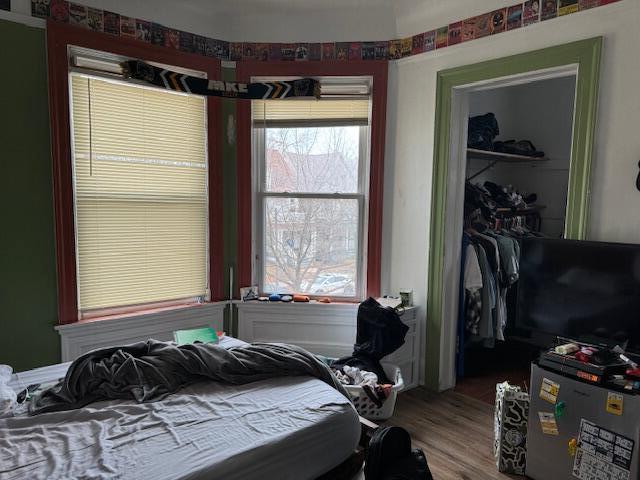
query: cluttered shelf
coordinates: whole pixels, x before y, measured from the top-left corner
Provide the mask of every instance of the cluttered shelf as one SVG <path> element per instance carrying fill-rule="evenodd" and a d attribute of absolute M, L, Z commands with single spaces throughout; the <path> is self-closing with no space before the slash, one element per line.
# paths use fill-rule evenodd
<path fill-rule="evenodd" d="M 525 155 L 521 155 L 471 148 L 467 148 L 467 157 L 482 160 L 501 162 L 510 162 L 514 163 L 529 162 L 540 162 L 547 161 L 550 159 L 544 156 L 540 157 Z"/>
<path fill-rule="evenodd" d="M 525 208 L 512 208 L 500 207 L 495 209 L 495 214 L 502 217 L 515 216 L 532 215 L 539 214 L 543 210 L 547 208 L 545 205 L 529 205 Z"/>
<path fill-rule="evenodd" d="M 467 180 L 471 180 L 477 177 L 481 174 L 490 169 L 499 162 L 510 163 L 535 163 L 548 161 L 549 158 L 542 156 L 538 156 L 522 155 L 471 148 L 467 148 L 467 158 L 472 159 L 485 160 L 490 162 L 488 165 L 468 177 Z"/>

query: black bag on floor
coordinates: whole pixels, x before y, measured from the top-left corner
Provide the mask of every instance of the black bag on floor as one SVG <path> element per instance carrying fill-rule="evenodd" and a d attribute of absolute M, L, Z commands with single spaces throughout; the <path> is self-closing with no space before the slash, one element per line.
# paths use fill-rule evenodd
<path fill-rule="evenodd" d="M 370 439 L 364 470 L 366 480 L 433 480 L 424 452 L 419 449 L 412 449 L 410 435 L 406 430 L 400 427 L 385 427 L 379 429 Z"/>

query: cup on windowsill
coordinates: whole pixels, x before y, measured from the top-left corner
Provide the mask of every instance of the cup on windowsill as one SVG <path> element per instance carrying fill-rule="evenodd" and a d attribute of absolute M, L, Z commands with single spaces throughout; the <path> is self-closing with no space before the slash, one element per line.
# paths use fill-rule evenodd
<path fill-rule="evenodd" d="M 411 289 L 400 289 L 399 293 L 401 300 L 401 306 L 407 308 L 405 307 L 409 307 L 413 306 L 413 290 Z"/>

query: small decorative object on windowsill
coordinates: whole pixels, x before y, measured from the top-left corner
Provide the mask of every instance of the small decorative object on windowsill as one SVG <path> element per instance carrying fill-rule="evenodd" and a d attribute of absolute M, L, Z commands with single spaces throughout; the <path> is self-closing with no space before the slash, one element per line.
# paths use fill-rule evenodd
<path fill-rule="evenodd" d="M 407 308 L 405 307 L 409 307 L 413 306 L 413 290 L 411 289 L 401 289 L 399 293 L 400 294 L 401 302 L 401 306 Z"/>
<path fill-rule="evenodd" d="M 258 293 L 258 286 L 253 286 L 249 287 L 241 287 L 240 290 L 240 296 L 242 301 L 246 301 L 257 300 L 259 296 Z"/>

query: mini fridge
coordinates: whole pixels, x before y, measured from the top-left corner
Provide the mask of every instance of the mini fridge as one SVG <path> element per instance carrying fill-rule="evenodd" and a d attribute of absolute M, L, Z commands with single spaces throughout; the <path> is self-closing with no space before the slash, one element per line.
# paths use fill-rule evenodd
<path fill-rule="evenodd" d="M 526 473 L 532 480 L 638 480 L 640 476 L 640 395 L 634 395 L 608 389 L 604 386 L 580 381 L 533 364 L 532 368 L 527 443 Z"/>

